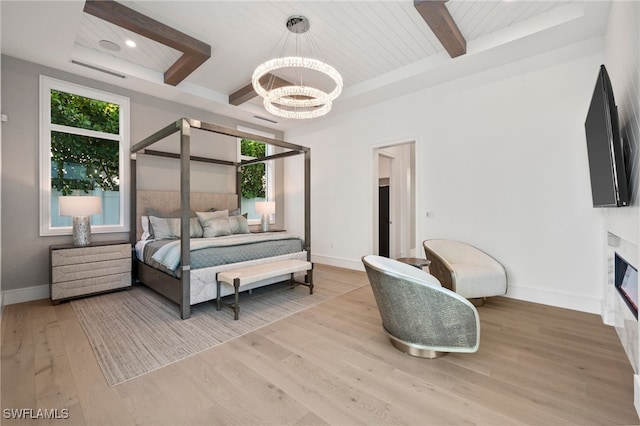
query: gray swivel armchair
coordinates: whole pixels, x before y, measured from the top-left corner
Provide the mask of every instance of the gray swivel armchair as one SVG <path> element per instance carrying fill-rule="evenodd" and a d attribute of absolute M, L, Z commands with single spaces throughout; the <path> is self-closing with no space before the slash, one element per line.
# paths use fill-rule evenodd
<path fill-rule="evenodd" d="M 435 358 L 450 352 L 476 352 L 479 346 L 480 332 L 480 324 L 477 309 L 463 297 L 441 286 L 437 279 L 426 272 L 402 262 L 374 255 L 370 255 L 362 258 L 382 320 L 382 324 L 393 346 L 410 355 L 428 358 Z"/>

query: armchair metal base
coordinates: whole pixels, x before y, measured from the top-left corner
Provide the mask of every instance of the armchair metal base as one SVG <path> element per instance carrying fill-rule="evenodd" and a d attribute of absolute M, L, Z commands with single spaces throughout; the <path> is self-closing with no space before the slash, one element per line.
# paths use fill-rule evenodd
<path fill-rule="evenodd" d="M 448 352 L 441 352 L 426 348 L 426 347 L 416 344 L 409 343 L 399 339 L 392 335 L 387 332 L 391 343 L 394 347 L 402 352 L 406 353 L 412 356 L 423 358 L 433 359 L 442 357 L 448 354 Z"/>

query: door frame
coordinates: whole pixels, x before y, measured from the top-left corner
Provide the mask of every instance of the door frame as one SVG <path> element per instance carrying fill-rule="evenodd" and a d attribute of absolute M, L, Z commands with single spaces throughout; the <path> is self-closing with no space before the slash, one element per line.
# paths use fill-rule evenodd
<path fill-rule="evenodd" d="M 422 240 L 420 236 L 422 232 L 422 222 L 420 212 L 422 207 L 420 178 L 421 175 L 419 161 L 421 149 L 418 137 L 408 137 L 397 140 L 385 142 L 372 145 L 371 157 L 371 191 L 372 201 L 370 229 L 372 230 L 371 248 L 373 253 L 378 254 L 378 247 L 379 243 L 378 228 L 379 217 L 378 213 L 379 203 L 378 191 L 379 181 L 379 156 L 385 148 L 391 148 L 395 146 L 413 144 L 413 163 L 414 175 L 412 188 L 414 200 L 414 244 L 409 243 L 409 245 L 414 247 L 409 247 L 411 254 L 417 257 L 422 257 Z M 395 225 L 390 227 L 390 252 L 391 258 L 396 253 L 395 240 L 395 226 L 397 226 L 398 222 L 393 208 L 390 208 L 390 220 Z M 390 192 L 393 191 L 392 175 L 390 178 Z M 388 157 L 390 153 L 386 153 Z"/>
<path fill-rule="evenodd" d="M 379 200 L 379 196 L 380 178 L 379 174 L 380 162 L 381 157 L 386 158 L 390 160 L 390 170 L 392 171 L 394 167 L 396 156 L 390 153 L 381 151 L 387 147 L 381 147 L 376 150 L 376 161 L 377 165 L 376 172 L 378 175 L 377 184 L 374 191 L 376 195 L 374 218 L 374 223 L 376 227 L 376 232 L 374 233 L 375 245 L 375 253 L 379 255 L 379 244 L 380 240 L 379 235 Z M 396 210 L 393 205 L 392 200 L 392 196 L 396 182 L 393 173 L 390 172 L 388 188 L 389 186 L 389 257 L 391 258 L 396 252 L 396 228 L 391 224 L 395 224 L 396 218 Z"/>

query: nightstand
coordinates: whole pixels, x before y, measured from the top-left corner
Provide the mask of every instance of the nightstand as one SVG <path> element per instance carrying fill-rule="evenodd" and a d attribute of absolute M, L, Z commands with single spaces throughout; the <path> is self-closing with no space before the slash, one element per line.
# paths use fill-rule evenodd
<path fill-rule="evenodd" d="M 53 245 L 49 247 L 50 259 L 50 292 L 52 303 L 57 304 L 64 300 L 131 287 L 132 252 L 130 243 L 126 241 L 113 241 L 109 242 L 95 242 L 83 247 L 70 244 L 60 245 Z"/>
<path fill-rule="evenodd" d="M 285 232 L 287 231 L 283 229 L 279 229 L 271 228 L 267 231 L 264 231 L 261 229 L 250 230 L 251 233 L 257 233 L 274 232 Z"/>

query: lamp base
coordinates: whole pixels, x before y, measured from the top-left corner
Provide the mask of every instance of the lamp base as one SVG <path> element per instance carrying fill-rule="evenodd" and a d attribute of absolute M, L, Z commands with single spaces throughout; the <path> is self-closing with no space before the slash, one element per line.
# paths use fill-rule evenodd
<path fill-rule="evenodd" d="M 262 214 L 261 217 L 261 228 L 263 232 L 268 232 L 269 230 L 270 215 L 268 214 Z"/>
<path fill-rule="evenodd" d="M 91 240 L 91 233 L 90 216 L 73 216 L 73 244 L 77 246 L 85 246 L 90 244 Z"/>

